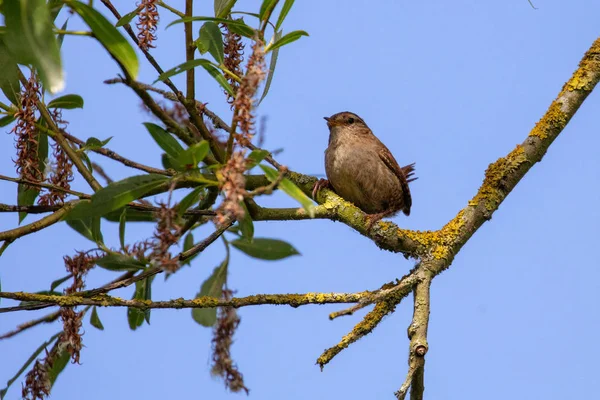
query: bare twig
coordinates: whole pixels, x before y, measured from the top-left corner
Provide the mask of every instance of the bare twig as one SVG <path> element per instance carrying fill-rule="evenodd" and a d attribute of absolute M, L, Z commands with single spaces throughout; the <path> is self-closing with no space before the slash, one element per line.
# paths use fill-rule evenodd
<path fill-rule="evenodd" d="M 56 311 L 42 317 L 27 322 L 20 325 L 15 329 L 4 334 L 0 335 L 0 340 L 6 339 L 14 336 L 28 329 L 44 323 L 51 323 L 55 321 L 60 315 L 60 311 Z"/>
<path fill-rule="evenodd" d="M 84 193 L 66 189 L 55 185 L 44 183 L 39 182 L 35 182 L 24 179 L 8 177 L 9 176 L 0 175 L 0 180 L 8 181 L 16 183 L 21 183 L 36 187 L 40 187 L 63 192 L 68 193 L 83 199 L 92 197 L 92 196 Z"/>
<path fill-rule="evenodd" d="M 185 252 L 181 252 L 177 257 L 180 262 L 182 262 L 197 254 L 205 249 L 223 234 L 236 220 L 230 220 L 230 221 L 218 227 L 217 230 L 210 235 L 205 239 Z"/>

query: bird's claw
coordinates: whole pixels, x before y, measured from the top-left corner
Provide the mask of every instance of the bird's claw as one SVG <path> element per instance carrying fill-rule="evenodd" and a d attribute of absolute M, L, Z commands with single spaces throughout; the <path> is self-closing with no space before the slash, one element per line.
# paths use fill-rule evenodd
<path fill-rule="evenodd" d="M 319 191 L 323 188 L 329 188 L 330 184 L 328 180 L 326 179 L 319 179 L 315 184 L 312 191 L 312 198 L 316 200 L 316 197 Z"/>

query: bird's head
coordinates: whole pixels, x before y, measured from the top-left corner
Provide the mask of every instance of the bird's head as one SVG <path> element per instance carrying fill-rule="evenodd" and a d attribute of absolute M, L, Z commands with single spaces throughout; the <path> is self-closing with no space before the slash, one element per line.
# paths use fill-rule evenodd
<path fill-rule="evenodd" d="M 355 130 L 360 129 L 360 130 L 369 129 L 365 122 L 357 115 L 353 113 L 349 112 L 341 112 L 333 115 L 329 117 L 323 117 L 327 121 L 327 125 L 330 131 L 337 127 L 341 127 L 347 129 Z"/>

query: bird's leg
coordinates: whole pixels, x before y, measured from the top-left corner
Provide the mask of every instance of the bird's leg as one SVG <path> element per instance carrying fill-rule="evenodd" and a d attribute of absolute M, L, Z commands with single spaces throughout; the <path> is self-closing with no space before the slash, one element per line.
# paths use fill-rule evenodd
<path fill-rule="evenodd" d="M 323 188 L 327 188 L 331 189 L 331 185 L 327 179 L 319 179 L 315 184 L 312 191 L 312 198 L 316 200 L 316 197 L 319 191 Z"/>
<path fill-rule="evenodd" d="M 367 214 L 367 223 L 366 228 L 369 233 L 375 223 L 379 221 L 383 218 L 388 216 L 394 214 L 395 210 L 387 210 L 385 211 L 380 213 L 374 214 Z"/>

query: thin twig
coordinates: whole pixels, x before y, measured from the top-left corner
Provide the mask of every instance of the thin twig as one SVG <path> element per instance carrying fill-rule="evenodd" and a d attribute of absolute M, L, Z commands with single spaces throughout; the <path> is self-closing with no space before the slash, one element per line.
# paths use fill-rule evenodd
<path fill-rule="evenodd" d="M 90 195 L 84 193 L 66 189 L 55 185 L 39 182 L 35 182 L 24 179 L 18 178 L 14 178 L 2 175 L 0 175 L 0 180 L 8 181 L 16 183 L 20 183 L 25 184 L 32 186 L 45 188 L 53 190 L 59 191 L 73 195 L 83 199 L 90 198 Z"/>
<path fill-rule="evenodd" d="M 107 148 L 103 147 L 101 148 L 94 148 L 89 150 L 91 151 L 100 154 L 119 162 L 126 166 L 143 171 L 150 173 L 154 173 L 163 175 L 170 176 L 174 175 L 174 173 L 169 171 L 156 168 L 144 165 L 133 161 L 121 156 L 115 152 Z M 85 145 L 84 141 L 72 135 L 66 133 L 62 133 L 68 140 L 81 146 Z"/>
<path fill-rule="evenodd" d="M 17 326 L 17 328 L 4 334 L 0 335 L 0 340 L 6 339 L 14 336 L 28 329 L 44 323 L 50 323 L 55 321 L 60 315 L 60 311 L 56 311 L 51 313 L 37 319 L 32 320 Z"/>
<path fill-rule="evenodd" d="M 188 259 L 192 257 L 205 249 L 223 234 L 236 220 L 230 220 L 217 228 L 217 230 L 210 235 L 205 239 L 199 243 L 188 250 L 180 253 L 177 257 L 180 262 L 183 262 Z"/>

